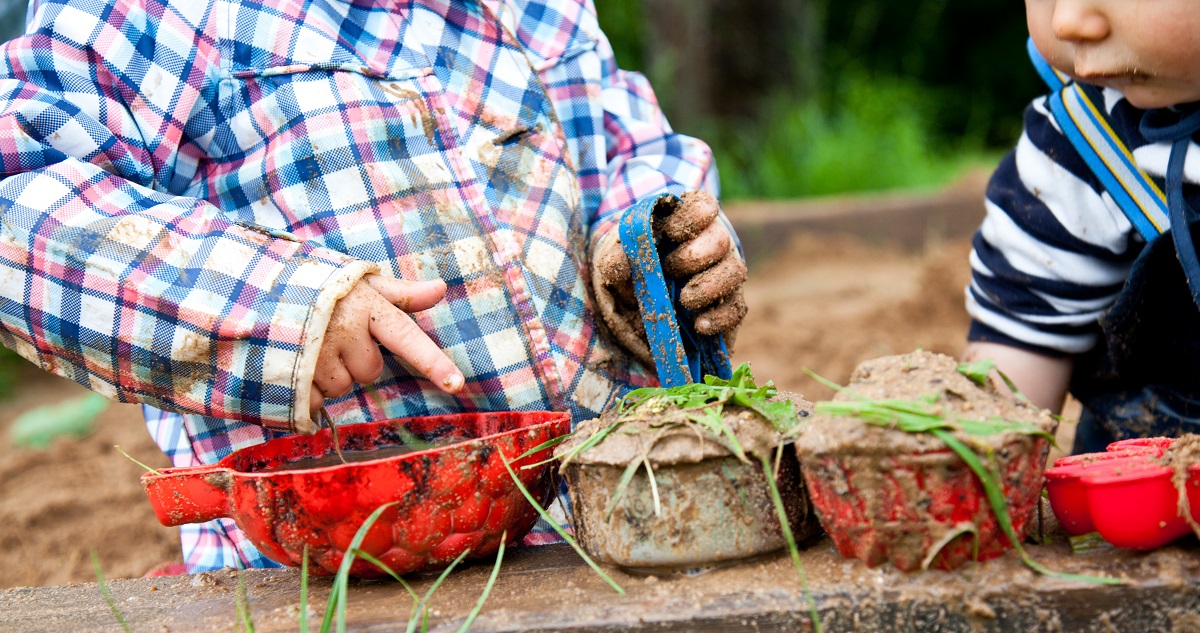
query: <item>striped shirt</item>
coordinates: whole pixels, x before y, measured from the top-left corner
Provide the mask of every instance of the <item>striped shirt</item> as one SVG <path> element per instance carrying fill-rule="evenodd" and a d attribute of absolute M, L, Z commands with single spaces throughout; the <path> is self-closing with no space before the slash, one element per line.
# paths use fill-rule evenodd
<path fill-rule="evenodd" d="M 1098 317 L 1113 304 L 1145 242 L 1063 133 L 1048 108 L 1046 98 L 1039 98 L 1026 110 L 1023 133 L 1015 149 L 1003 159 L 987 187 L 987 215 L 974 239 L 971 256 L 972 280 L 966 294 L 967 308 L 973 320 L 969 340 L 1002 343 L 1053 356 L 1084 353 L 1096 345 L 1100 334 Z M 1130 149 L 1138 166 L 1162 189 L 1171 148 L 1169 143 L 1149 143 L 1138 130 L 1144 111 L 1134 107 L 1116 90 L 1104 89 L 1104 105 L 1115 130 Z M 1184 197 L 1193 208 L 1200 208 L 1200 150 L 1193 140 L 1185 165 Z"/>
<path fill-rule="evenodd" d="M 466 386 L 453 396 L 414 376 L 389 354 L 373 399 L 359 389 L 326 405 L 337 423 L 475 410 L 571 410 L 576 420 L 594 416 L 613 394 L 651 383 L 652 375 L 599 335 L 586 276 L 588 250 L 638 198 L 717 186 L 711 152 L 702 142 L 671 132 L 644 77 L 619 70 L 590 0 L 422 0 L 376 3 L 365 0 L 42 0 L 31 12 L 26 35 L 4 45 L 0 73 L 0 339 L 25 358 L 116 400 L 144 402 L 149 430 L 178 467 L 209 462 L 282 433 L 307 420 L 307 396 L 323 332 L 336 301 L 365 273 L 447 281 L 446 299 L 413 318 L 465 372 Z M 229 521 L 183 531 L 190 570 L 267 564 Z"/>

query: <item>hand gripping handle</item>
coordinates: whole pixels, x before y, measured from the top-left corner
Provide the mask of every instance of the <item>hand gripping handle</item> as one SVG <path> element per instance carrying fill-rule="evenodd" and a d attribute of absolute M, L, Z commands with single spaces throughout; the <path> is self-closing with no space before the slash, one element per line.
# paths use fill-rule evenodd
<path fill-rule="evenodd" d="M 666 194 L 661 197 L 642 199 L 625 212 L 618 227 L 620 241 L 631 266 L 634 286 L 649 343 L 661 384 L 670 387 L 701 381 L 705 373 L 725 379 L 731 378 L 729 357 L 722 335 L 699 335 L 694 328 L 695 315 L 679 304 L 679 289 L 674 281 L 665 279 L 652 230 L 652 221 L 655 215 L 665 216 L 681 203 L 675 195 Z"/>

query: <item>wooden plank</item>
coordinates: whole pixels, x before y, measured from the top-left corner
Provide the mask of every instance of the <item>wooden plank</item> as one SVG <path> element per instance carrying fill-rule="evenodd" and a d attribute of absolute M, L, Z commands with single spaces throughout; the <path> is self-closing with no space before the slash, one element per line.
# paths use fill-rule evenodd
<path fill-rule="evenodd" d="M 740 237 L 744 251 L 752 266 L 788 246 L 797 234 L 851 234 L 876 244 L 898 247 L 916 252 L 945 240 L 960 238 L 972 234 L 978 227 L 985 214 L 984 197 L 986 174 L 974 173 L 952 187 L 933 192 L 875 194 L 781 201 L 737 201 L 723 205 L 724 211 Z"/>
<path fill-rule="evenodd" d="M 1030 547 L 1036 558 L 1053 568 L 1071 572 L 1100 573 L 1127 578 L 1129 585 L 1109 587 L 1036 576 L 1013 555 L 947 572 L 900 573 L 889 567 L 872 569 L 837 555 L 827 538 L 802 553 L 825 630 L 834 633 L 856 631 L 1024 632 L 1029 631 L 1121 631 L 1200 632 L 1200 545 L 1190 538 L 1151 554 L 1110 550 L 1073 556 L 1065 544 Z M 628 594 L 619 596 L 598 578 L 566 546 L 514 550 L 506 560 L 497 584 L 472 630 L 483 631 L 796 631 L 811 630 L 803 591 L 789 559 L 779 554 L 695 576 L 649 577 L 613 572 Z M 229 631 L 235 629 L 236 574 L 231 570 L 191 576 L 109 582 L 116 603 L 136 631 Z M 94 583 L 60 587 L 22 588 L 0 591 L 0 631 L 120 631 Z M 297 631 L 299 580 L 297 570 L 252 570 L 244 574 L 257 631 Z M 395 582 L 353 582 L 348 608 L 349 631 L 403 631 L 413 601 Z M 483 560 L 451 575 L 432 600 L 431 631 L 456 631 L 477 600 L 492 566 Z M 315 631 L 328 594 L 329 579 L 313 579 L 309 626 Z M 425 576 L 414 583 L 423 592 L 433 580 Z"/>

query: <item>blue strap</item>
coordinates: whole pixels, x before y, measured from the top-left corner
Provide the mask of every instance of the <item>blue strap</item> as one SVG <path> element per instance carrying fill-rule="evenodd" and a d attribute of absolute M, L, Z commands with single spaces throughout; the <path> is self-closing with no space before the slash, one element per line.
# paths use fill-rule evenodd
<path fill-rule="evenodd" d="M 1183 193 L 1185 161 L 1192 137 L 1200 128 L 1200 108 L 1195 106 L 1181 107 L 1170 111 L 1156 110 L 1147 111 L 1139 124 L 1139 130 L 1147 140 L 1154 142 L 1172 142 L 1166 177 L 1166 187 L 1169 204 L 1172 239 L 1194 302 L 1200 307 L 1200 261 L 1191 234 L 1191 228 L 1196 214 L 1184 197 Z"/>
<path fill-rule="evenodd" d="M 1063 132 L 1140 234 L 1149 242 L 1171 228 L 1172 240 L 1194 302 L 1200 308 L 1200 259 L 1191 235 L 1191 223 L 1195 214 L 1183 196 L 1184 166 L 1192 135 L 1200 128 L 1200 108 L 1183 109 L 1164 120 L 1153 110 L 1146 112 L 1138 126 L 1142 135 L 1151 142 L 1168 142 L 1172 144 L 1167 170 L 1165 194 L 1134 162 L 1131 153 L 1114 131 L 1102 103 L 1102 96 L 1095 87 L 1072 82 L 1052 68 L 1035 48 L 1031 37 L 1026 46 L 1035 67 L 1054 92 L 1049 99 L 1050 110 Z"/>
<path fill-rule="evenodd" d="M 1042 56 L 1035 46 L 1031 36 L 1027 41 L 1027 51 L 1032 62 L 1035 68 L 1043 80 L 1052 90 L 1057 92 L 1065 86 L 1069 78 L 1064 75 L 1052 67 Z"/>
<path fill-rule="evenodd" d="M 1169 224 L 1169 214 L 1166 196 L 1159 188 L 1134 162 L 1131 152 L 1113 130 L 1106 113 L 1100 93 L 1093 87 L 1066 81 L 1067 77 L 1052 68 L 1034 47 L 1030 38 L 1027 47 L 1032 63 L 1053 91 L 1048 100 L 1050 110 L 1061 130 L 1138 232 L 1149 242 L 1165 231 Z"/>
<path fill-rule="evenodd" d="M 680 203 L 678 198 L 670 194 L 659 197 L 643 199 L 625 211 L 618 227 L 620 241 L 632 268 L 634 287 L 660 382 L 667 388 L 701 381 L 706 373 L 726 379 L 731 377 L 729 358 L 722 336 L 699 335 L 694 329 L 694 315 L 680 304 L 676 284 L 664 277 L 652 228 L 654 212 L 666 213 Z"/>
<path fill-rule="evenodd" d="M 1190 208 L 1183 196 L 1184 163 L 1191 138 L 1186 137 L 1176 141 L 1172 146 L 1167 175 L 1167 188 L 1170 204 L 1172 235 L 1178 257 L 1184 272 L 1194 303 L 1200 308 L 1200 261 L 1191 234 L 1191 224 L 1188 217 Z"/>

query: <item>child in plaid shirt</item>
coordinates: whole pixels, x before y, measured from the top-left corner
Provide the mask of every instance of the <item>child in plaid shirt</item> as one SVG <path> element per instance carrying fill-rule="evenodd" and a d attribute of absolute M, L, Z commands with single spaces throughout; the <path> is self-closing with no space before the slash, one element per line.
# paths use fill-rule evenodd
<path fill-rule="evenodd" d="M 336 423 L 474 410 L 569 409 L 577 420 L 596 415 L 612 395 L 653 382 L 653 372 L 600 334 L 592 299 L 590 262 L 619 246 L 607 236 L 623 210 L 644 197 L 717 187 L 711 152 L 702 142 L 671 132 L 644 77 L 618 70 L 590 1 L 385 2 L 330 0 L 44 0 L 32 6 L 26 35 L 4 45 L 0 83 L 0 294 L 3 343 L 44 368 L 120 401 L 144 403 L 148 427 L 176 466 L 200 465 L 283 433 L 315 431 L 313 410 L 324 405 Z M 724 223 L 707 218 L 711 228 L 680 248 L 700 266 L 740 269 L 723 287 L 702 289 L 710 308 L 697 323 L 712 332 L 733 329 L 745 311 L 738 288 L 745 276 Z M 184 529 L 184 554 L 189 571 L 270 564 L 228 520 Z"/>

